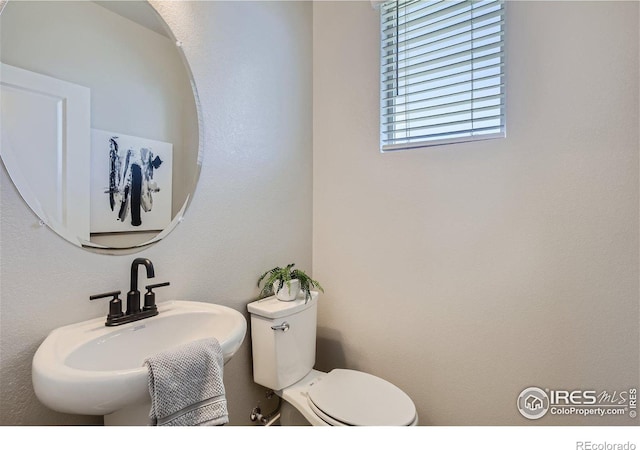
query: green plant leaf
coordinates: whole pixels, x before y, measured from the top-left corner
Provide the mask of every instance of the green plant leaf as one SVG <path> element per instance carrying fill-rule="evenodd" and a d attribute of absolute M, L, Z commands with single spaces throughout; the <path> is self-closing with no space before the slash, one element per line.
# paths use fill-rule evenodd
<path fill-rule="evenodd" d="M 277 267 L 265 272 L 259 279 L 257 284 L 259 288 L 264 279 L 264 285 L 260 293 L 260 299 L 274 294 L 273 284 L 278 280 L 278 290 L 283 288 L 285 283 L 289 286 L 292 279 L 297 279 L 300 281 L 301 289 L 305 295 L 305 300 L 308 301 L 311 297 L 310 289 L 316 288 L 324 293 L 324 290 L 318 282 L 310 277 L 303 271 L 299 269 L 294 269 L 295 263 L 292 263 L 283 268 Z"/>

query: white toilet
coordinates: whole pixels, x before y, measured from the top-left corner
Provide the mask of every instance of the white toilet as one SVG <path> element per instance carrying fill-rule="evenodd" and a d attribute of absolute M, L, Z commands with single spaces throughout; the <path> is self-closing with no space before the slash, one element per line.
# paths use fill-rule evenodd
<path fill-rule="evenodd" d="M 414 404 L 407 394 L 394 385 L 380 378 L 363 372 L 343 369 L 334 369 L 327 373 L 313 370 L 315 362 L 317 305 L 318 293 L 312 291 L 312 298 L 306 302 L 303 298 L 286 303 L 271 296 L 248 304 L 248 310 L 251 316 L 251 326 L 254 382 L 271 389 L 284 400 L 281 412 L 281 425 L 347 425 L 398 426 L 417 425 L 418 419 Z"/>

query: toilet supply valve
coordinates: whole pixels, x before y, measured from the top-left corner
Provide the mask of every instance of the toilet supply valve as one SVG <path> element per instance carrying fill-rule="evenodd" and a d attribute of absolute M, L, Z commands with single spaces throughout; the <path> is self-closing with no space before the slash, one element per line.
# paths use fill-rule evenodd
<path fill-rule="evenodd" d="M 280 325 L 271 326 L 271 329 L 276 331 L 280 330 L 281 331 L 286 332 L 289 330 L 290 326 L 288 323 L 289 322 L 284 322 Z"/>
<path fill-rule="evenodd" d="M 250 417 L 251 422 L 259 422 L 263 426 L 271 426 L 280 419 L 280 410 L 282 402 L 282 398 L 278 397 L 278 403 L 275 409 L 271 413 L 267 414 L 262 414 L 260 403 L 258 401 L 258 406 L 254 407 L 251 412 Z M 266 393 L 266 398 L 271 399 L 275 394 L 273 390 L 268 390 Z"/>
<path fill-rule="evenodd" d="M 250 420 L 253 422 L 258 421 L 262 422 L 263 417 L 264 417 L 261 412 L 261 407 L 257 406 L 252 409 L 250 416 Z"/>

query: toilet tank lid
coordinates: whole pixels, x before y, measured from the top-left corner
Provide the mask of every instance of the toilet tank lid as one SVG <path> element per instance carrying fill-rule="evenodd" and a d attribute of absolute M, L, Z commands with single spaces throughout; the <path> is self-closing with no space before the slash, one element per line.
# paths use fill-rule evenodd
<path fill-rule="evenodd" d="M 247 306 L 249 313 L 270 319 L 275 319 L 285 317 L 306 309 L 314 305 L 318 297 L 318 292 L 314 291 L 311 291 L 311 298 L 307 302 L 302 295 L 298 299 L 291 301 L 284 301 L 278 300 L 275 296 L 269 297 L 249 303 Z"/>

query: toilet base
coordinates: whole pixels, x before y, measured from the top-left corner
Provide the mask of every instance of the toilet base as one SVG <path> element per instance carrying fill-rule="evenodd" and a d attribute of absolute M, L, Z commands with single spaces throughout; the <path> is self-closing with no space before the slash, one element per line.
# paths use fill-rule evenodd
<path fill-rule="evenodd" d="M 283 400 L 280 412 L 280 426 L 311 426 L 311 424 L 297 409 L 287 402 Z"/>
<path fill-rule="evenodd" d="M 275 393 L 283 399 L 283 405 L 296 411 L 297 414 L 291 412 L 286 420 L 287 422 L 290 418 L 292 422 L 299 422 L 301 417 L 306 423 L 306 425 L 319 426 L 325 426 L 329 425 L 317 416 L 311 409 L 308 404 L 307 393 L 309 389 L 318 379 L 327 374 L 316 370 L 311 370 L 304 378 L 293 385 Z M 282 418 L 280 422 L 284 425 Z"/>

